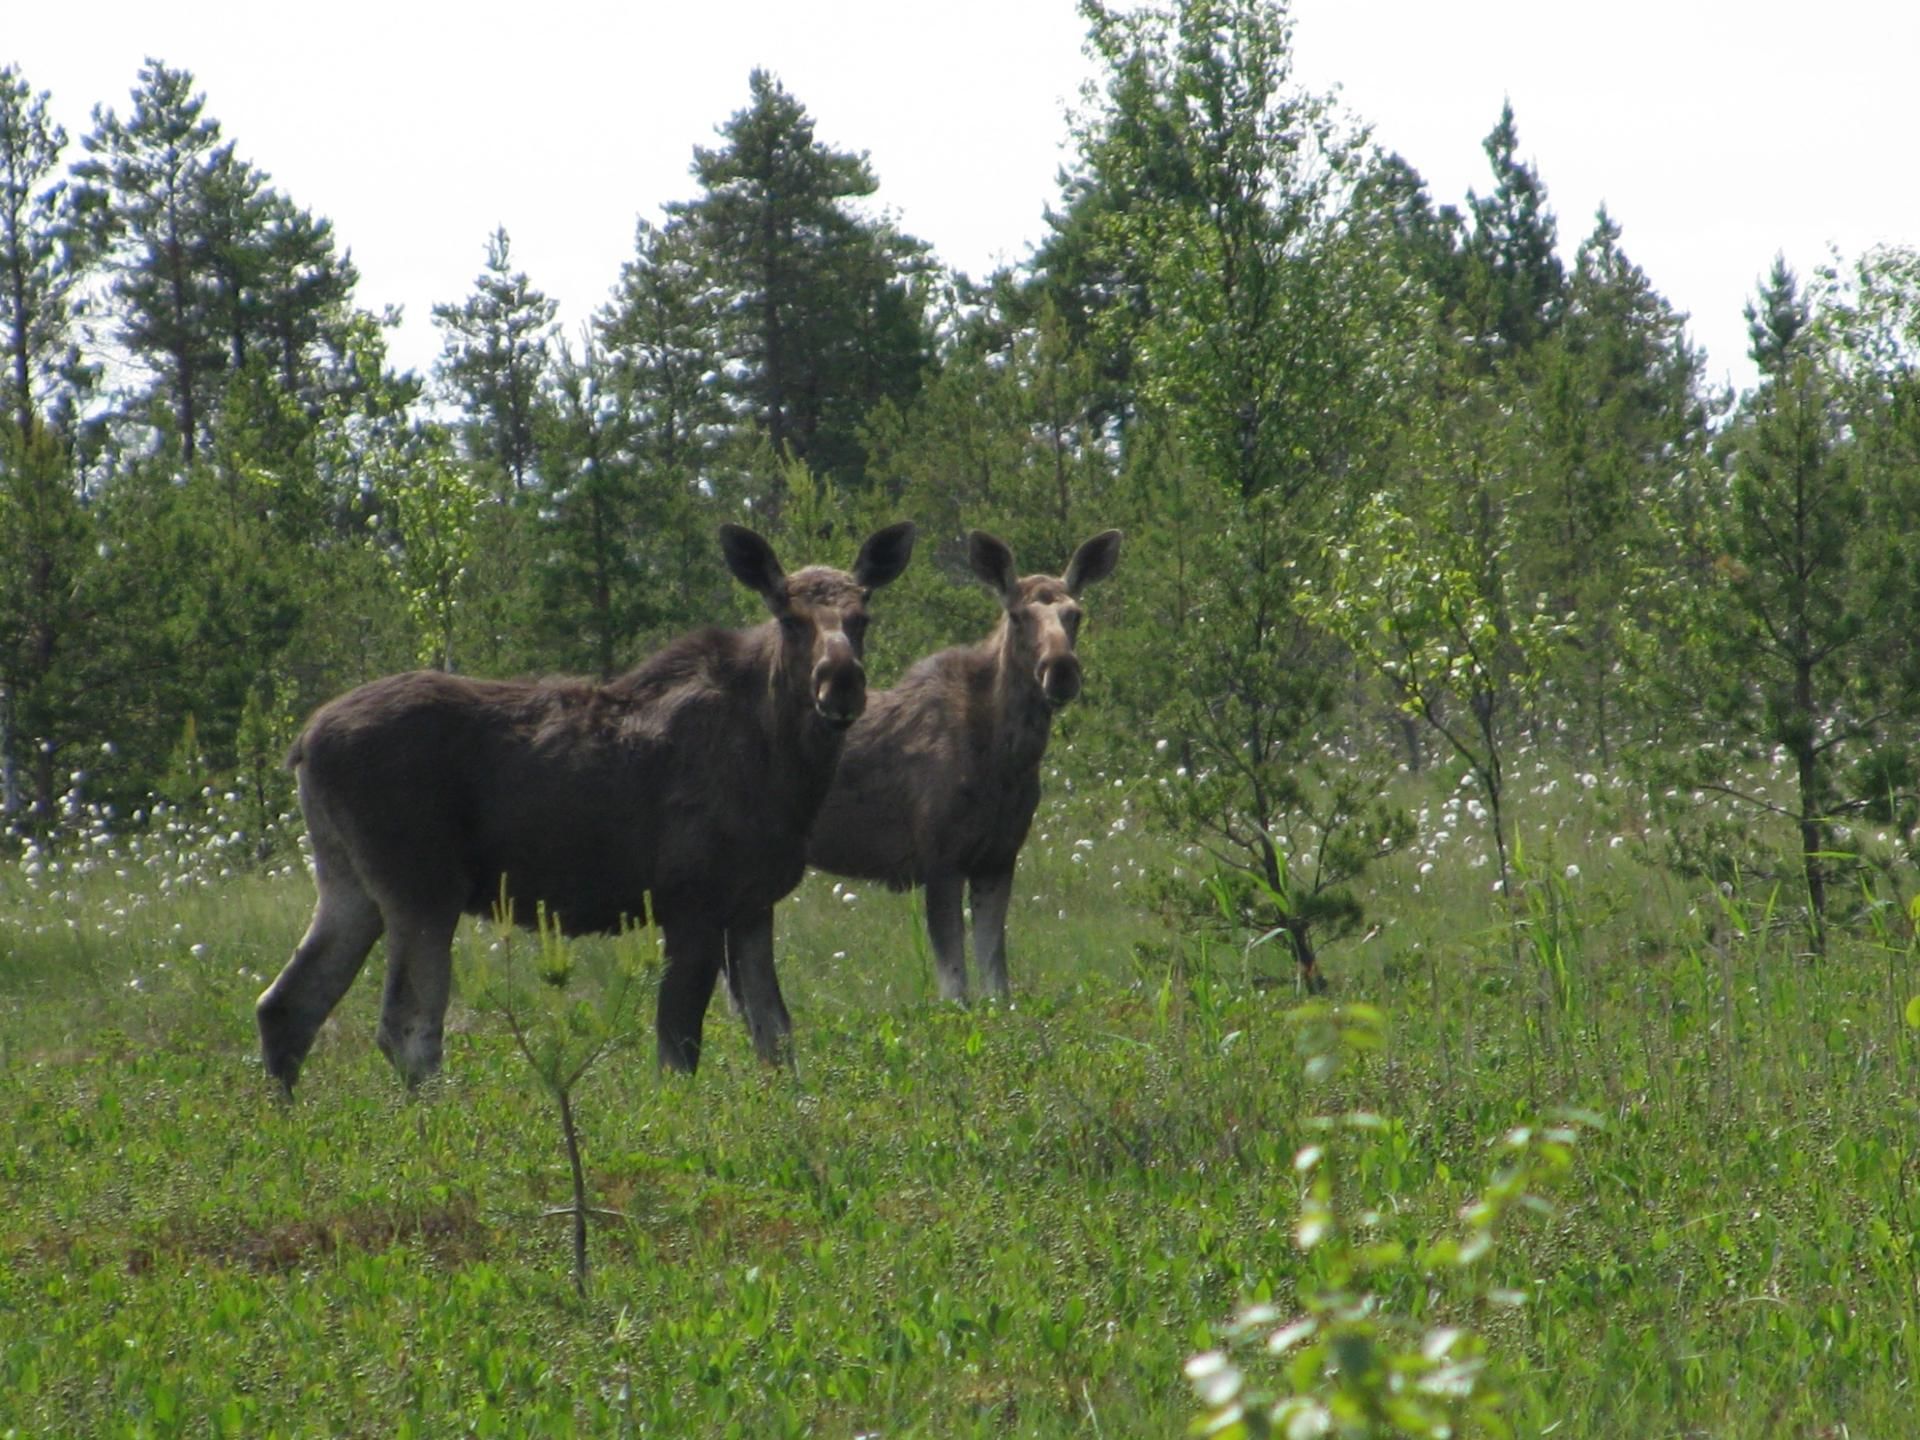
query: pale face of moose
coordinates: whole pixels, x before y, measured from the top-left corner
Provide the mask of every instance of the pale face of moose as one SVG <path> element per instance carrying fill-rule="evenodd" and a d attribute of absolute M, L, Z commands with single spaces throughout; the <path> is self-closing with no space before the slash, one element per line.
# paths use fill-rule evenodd
<path fill-rule="evenodd" d="M 788 609 L 782 616 L 782 663 L 796 689 L 811 695 L 816 714 L 838 731 L 848 728 L 865 711 L 866 678 L 863 666 L 865 635 L 868 621 L 863 590 L 846 585 L 846 577 L 837 571 L 802 572 L 789 582 Z"/>
<path fill-rule="evenodd" d="M 1023 579 L 1016 576 L 1012 551 L 1001 539 L 977 530 L 969 536 L 969 564 L 977 578 L 998 594 L 1006 613 L 1005 655 L 1010 668 L 1031 672 L 1049 706 L 1056 711 L 1078 698 L 1082 682 L 1081 665 L 1075 649 L 1083 614 L 1079 596 L 1084 587 L 1109 576 L 1118 560 L 1119 532 L 1108 531 L 1079 547 L 1064 576 L 1033 575 Z"/>
<path fill-rule="evenodd" d="M 775 665 L 787 693 L 809 696 L 816 715 L 834 729 L 844 731 L 864 712 L 866 698 L 866 677 L 862 661 L 868 621 L 867 600 L 870 576 L 857 577 L 829 567 L 811 566 L 789 575 L 780 572 L 777 561 L 760 537 L 740 526 L 722 526 L 722 549 L 730 569 L 742 583 L 761 594 L 779 625 L 779 650 Z"/>

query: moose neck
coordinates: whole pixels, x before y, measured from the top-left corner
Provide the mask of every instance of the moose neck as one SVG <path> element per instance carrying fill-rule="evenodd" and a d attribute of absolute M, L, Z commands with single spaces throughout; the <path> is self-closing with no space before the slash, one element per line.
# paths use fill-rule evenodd
<path fill-rule="evenodd" d="M 994 702 L 998 746 L 1012 766 L 1037 765 L 1048 745 L 1054 708 L 1048 701 L 1037 674 L 1038 656 L 1023 653 L 1010 617 L 1004 615 L 987 645 L 994 657 Z"/>
<path fill-rule="evenodd" d="M 824 796 L 832 778 L 846 734 L 819 716 L 809 684 L 796 680 L 784 657 L 779 622 L 770 620 L 753 631 L 758 646 L 760 671 L 766 680 L 762 698 L 763 726 L 780 769 L 789 777 L 779 788 L 791 794 L 796 803 L 810 815 Z"/>

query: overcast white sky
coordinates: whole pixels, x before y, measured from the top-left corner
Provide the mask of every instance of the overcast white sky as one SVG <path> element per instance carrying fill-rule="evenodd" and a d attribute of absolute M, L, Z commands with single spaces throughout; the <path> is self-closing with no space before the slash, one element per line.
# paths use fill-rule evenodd
<path fill-rule="evenodd" d="M 976 275 L 1028 255 L 1063 156 L 1064 110 L 1088 70 L 1073 0 L 728 0 L 712 5 L 554 0 L 535 5 L 354 0 L 291 8 L 243 0 L 0 0 L 0 63 L 16 63 L 78 141 L 97 102 L 125 113 L 144 56 L 192 71 L 227 136 L 295 202 L 331 220 L 361 271 L 360 303 L 406 307 L 394 360 L 424 369 L 440 348 L 429 306 L 467 295 L 494 226 L 509 229 L 516 265 L 561 303 L 560 319 L 573 330 L 605 300 L 631 247 L 634 219 L 691 194 L 690 151 L 746 102 L 749 69 L 770 68 L 814 116 L 823 142 L 870 154 L 883 204 L 948 263 Z M 1690 321 L 1715 379 L 1748 380 L 1742 305 L 1778 250 L 1805 275 L 1836 245 L 1849 258 L 1875 242 L 1920 244 L 1920 6 L 1876 0 L 1827 0 L 1823 5 L 1656 0 L 1569 5 L 1531 0 L 1294 0 L 1296 75 L 1313 89 L 1331 90 L 1425 175 L 1439 204 L 1491 186 L 1480 142 L 1511 97 L 1523 148 L 1544 177 L 1569 259 L 1603 200 L 1624 230 L 1623 246 Z"/>

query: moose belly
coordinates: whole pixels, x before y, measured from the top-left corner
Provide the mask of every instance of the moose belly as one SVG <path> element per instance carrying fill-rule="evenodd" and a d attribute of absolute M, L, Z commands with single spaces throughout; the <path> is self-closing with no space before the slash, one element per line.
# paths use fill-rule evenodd
<path fill-rule="evenodd" d="M 500 916 L 503 905 L 512 923 L 531 928 L 543 916 L 569 934 L 612 932 L 648 919 L 650 887 L 643 873 L 608 865 L 591 857 L 578 857 L 579 864 L 568 866 L 561 856 L 550 855 L 538 857 L 515 857 L 474 871 L 467 912 L 482 916 Z"/>

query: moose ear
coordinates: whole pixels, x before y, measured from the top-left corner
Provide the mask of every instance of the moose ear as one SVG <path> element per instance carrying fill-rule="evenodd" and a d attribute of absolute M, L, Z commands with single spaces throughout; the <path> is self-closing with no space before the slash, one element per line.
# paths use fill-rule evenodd
<path fill-rule="evenodd" d="M 985 531 L 975 530 L 968 535 L 968 561 L 973 574 L 984 584 L 998 595 L 1003 605 L 1011 605 L 1016 597 L 1018 578 L 1012 551 L 1005 542 Z"/>
<path fill-rule="evenodd" d="M 915 527 L 912 521 L 902 521 L 877 531 L 866 540 L 855 563 L 854 578 L 863 589 L 870 592 L 891 582 L 906 568 L 912 553 L 915 536 Z"/>
<path fill-rule="evenodd" d="M 787 601 L 785 573 L 770 544 L 756 532 L 738 525 L 727 523 L 720 526 L 719 534 L 724 558 L 730 571 L 743 585 L 761 595 L 776 612 L 784 608 Z"/>
<path fill-rule="evenodd" d="M 1104 532 L 1086 541 L 1077 549 L 1065 573 L 1064 584 L 1069 594 L 1077 598 L 1085 587 L 1108 577 L 1116 567 L 1122 533 L 1118 529 Z"/>

